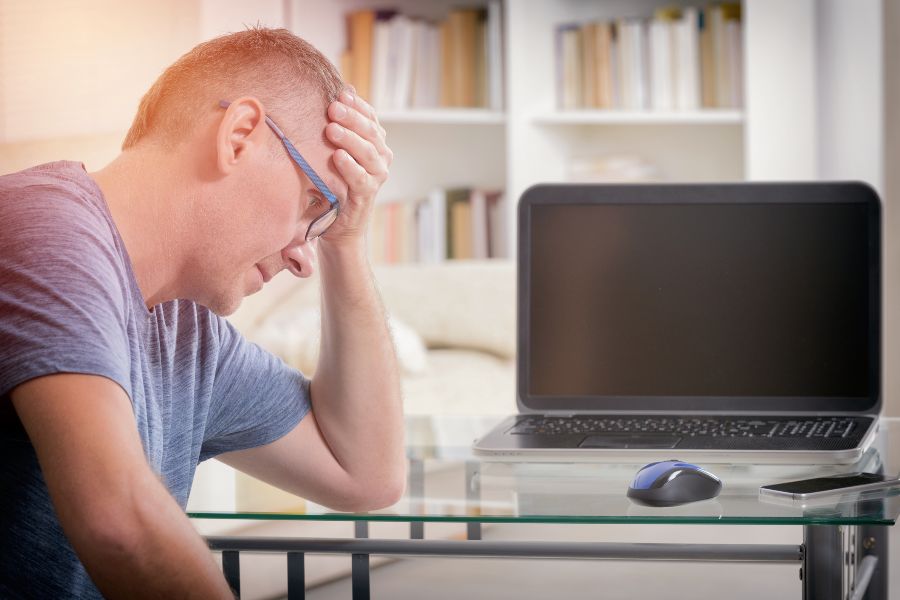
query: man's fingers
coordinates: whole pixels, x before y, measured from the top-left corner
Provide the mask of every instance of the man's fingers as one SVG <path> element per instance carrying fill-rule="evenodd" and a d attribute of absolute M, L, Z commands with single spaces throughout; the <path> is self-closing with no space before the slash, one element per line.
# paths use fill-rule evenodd
<path fill-rule="evenodd" d="M 351 90 L 346 90 L 341 94 L 340 99 L 346 104 L 356 109 L 365 116 L 376 123 L 380 128 L 380 125 L 376 111 L 367 101 L 356 94 L 355 89 Z"/>
<path fill-rule="evenodd" d="M 383 128 L 374 121 L 364 115 L 354 108 L 340 102 L 335 102 L 329 106 L 328 115 L 331 120 L 341 125 L 346 129 L 356 133 L 360 137 L 370 142 L 381 155 L 387 155 L 388 151 L 384 137 Z"/>
<path fill-rule="evenodd" d="M 334 154 L 334 159 L 336 167 L 344 180 L 348 184 L 350 195 L 363 195 L 372 192 L 373 177 L 346 151 L 342 149 L 338 149 Z"/>
<path fill-rule="evenodd" d="M 356 133 L 332 121 L 326 128 L 328 139 L 337 146 L 346 150 L 355 160 L 361 166 L 370 174 L 381 180 L 387 177 L 388 156 L 382 155 L 373 143 L 361 137 Z"/>
<path fill-rule="evenodd" d="M 383 138 L 381 126 L 374 120 L 353 107 L 341 102 L 337 101 L 331 104 L 328 111 L 329 118 L 355 131 L 362 137 L 374 143 L 378 141 L 379 138 Z"/>

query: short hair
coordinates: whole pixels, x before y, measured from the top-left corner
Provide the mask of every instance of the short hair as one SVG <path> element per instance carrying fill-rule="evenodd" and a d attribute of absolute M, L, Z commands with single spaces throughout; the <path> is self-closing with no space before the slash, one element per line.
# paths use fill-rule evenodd
<path fill-rule="evenodd" d="M 285 128 L 319 114 L 324 118 L 327 106 L 338 97 L 344 86 L 338 71 L 330 61 L 309 43 L 285 29 L 250 27 L 244 31 L 224 35 L 199 44 L 166 69 L 142 98 L 137 113 L 122 145 L 123 152 L 144 140 L 154 140 L 171 147 L 207 112 L 218 107 L 219 100 L 231 100 L 244 95 L 258 97 L 268 111 L 278 115 L 276 121 Z"/>

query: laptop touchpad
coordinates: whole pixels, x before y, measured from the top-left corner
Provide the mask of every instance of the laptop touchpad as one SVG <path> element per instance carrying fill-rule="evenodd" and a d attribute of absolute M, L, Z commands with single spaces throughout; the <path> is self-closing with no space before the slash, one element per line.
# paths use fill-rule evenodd
<path fill-rule="evenodd" d="M 602 435 L 592 435 L 585 438 L 579 445 L 579 447 L 588 448 L 608 448 L 631 449 L 654 448 L 674 448 L 681 439 L 680 437 L 663 435 L 649 434 L 606 434 Z"/>

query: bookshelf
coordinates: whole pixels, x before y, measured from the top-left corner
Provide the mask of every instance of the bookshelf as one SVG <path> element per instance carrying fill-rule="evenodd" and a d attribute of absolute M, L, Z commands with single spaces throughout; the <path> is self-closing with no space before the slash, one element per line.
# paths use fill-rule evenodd
<path fill-rule="evenodd" d="M 655 178 L 671 181 L 710 181 L 806 179 L 835 176 L 824 168 L 823 155 L 836 151 L 820 147 L 823 139 L 833 142 L 835 127 L 819 117 L 822 92 L 834 87 L 838 76 L 878 97 L 881 91 L 848 70 L 833 75 L 815 60 L 826 48 L 877 44 L 881 33 L 872 31 L 874 7 L 860 7 L 855 18 L 829 0 L 742 0 L 744 106 L 732 109 L 668 110 L 559 110 L 556 91 L 555 30 L 559 24 L 653 16 L 657 8 L 700 6 L 704 3 L 664 0 L 507 0 L 503 2 L 504 107 L 502 111 L 447 109 L 392 111 L 381 116 L 397 159 L 381 198 L 389 201 L 403 196 L 425 198 L 433 186 L 502 186 L 506 191 L 507 228 L 514 233 L 517 197 L 533 183 L 577 180 L 572 164 L 604 156 L 638 156 L 655 167 Z M 330 44 L 330 57 L 337 62 L 344 47 L 344 14 L 360 8 L 380 8 L 386 4 L 361 0 L 292 0 L 293 29 L 319 47 Z M 458 3 L 436 0 L 426 3 L 407 1 L 393 2 L 389 5 L 409 15 L 439 19 Z M 868 164 L 881 165 L 875 140 L 864 143 Z M 849 100 L 842 107 L 845 119 L 855 111 L 870 112 L 870 106 Z M 879 186 L 881 173 L 875 166 L 856 175 Z M 514 235 L 509 235 L 507 256 L 515 254 Z M 307 9 L 316 16 L 308 20 L 303 15 Z M 403 156 L 416 156 L 406 165 Z"/>

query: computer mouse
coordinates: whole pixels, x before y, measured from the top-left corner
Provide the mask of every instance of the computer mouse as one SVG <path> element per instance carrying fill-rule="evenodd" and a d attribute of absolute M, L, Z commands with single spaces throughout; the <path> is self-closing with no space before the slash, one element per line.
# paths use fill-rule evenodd
<path fill-rule="evenodd" d="M 650 463 L 639 470 L 629 488 L 626 496 L 638 503 L 650 506 L 672 506 L 709 499 L 718 496 L 723 486 L 722 482 L 718 477 L 696 465 L 675 460 Z"/>

